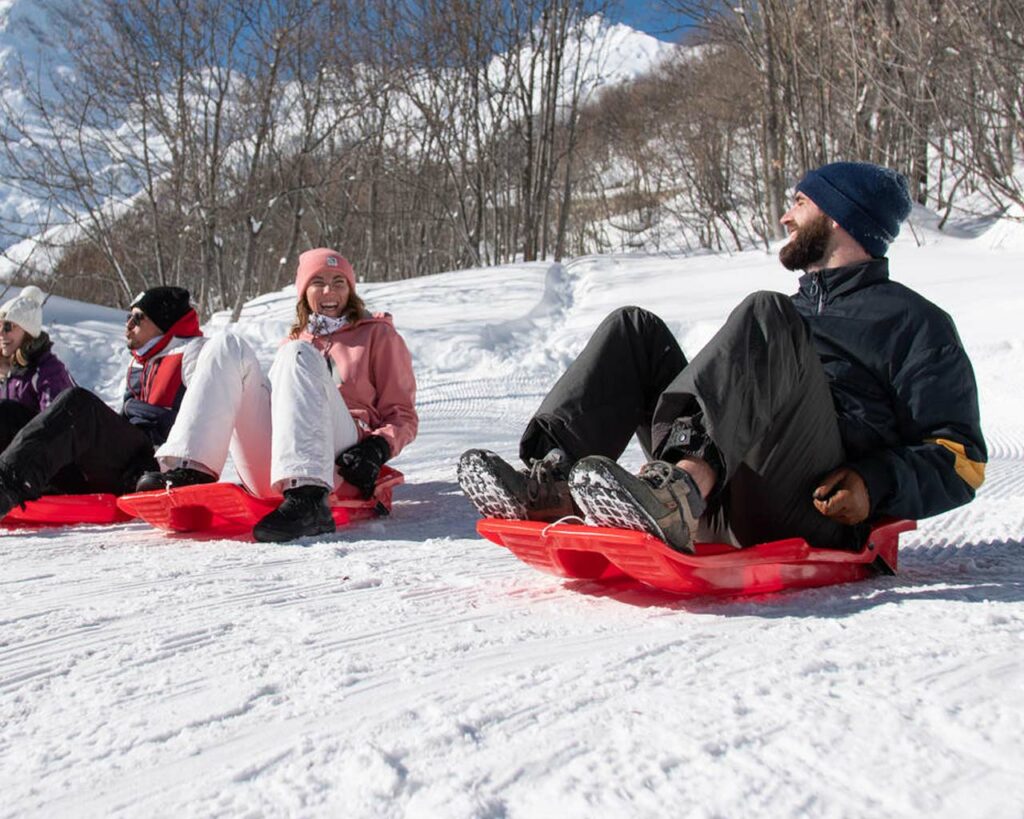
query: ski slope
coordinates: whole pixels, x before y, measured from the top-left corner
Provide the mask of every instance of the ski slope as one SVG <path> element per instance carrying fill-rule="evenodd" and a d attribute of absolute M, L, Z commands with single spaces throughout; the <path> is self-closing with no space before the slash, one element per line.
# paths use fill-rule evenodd
<path fill-rule="evenodd" d="M 987 482 L 972 505 L 926 522 L 903 540 L 900 574 L 859 584 L 744 599 L 680 599 L 637 586 L 566 582 L 535 572 L 474 534 L 475 515 L 454 482 L 458 454 L 475 445 L 514 455 L 519 432 L 544 393 L 607 311 L 630 302 L 654 309 L 670 323 L 689 355 L 698 349 L 751 289 L 795 290 L 795 276 L 761 251 L 735 255 L 584 257 L 564 265 L 528 264 L 361 287 L 371 307 L 392 311 L 413 352 L 420 382 L 421 437 L 396 461 L 409 483 L 397 491 L 393 517 L 288 546 L 167 536 L 139 524 L 0 533 L 0 816 L 692 817 L 1020 817 L 1024 812 L 1024 477 L 1024 276 L 1024 244 L 988 236 L 940 237 L 918 213 L 917 240 L 907 231 L 891 252 L 893 274 L 952 312 L 976 366 L 991 460 Z M 46 318 L 74 375 L 116 404 L 121 381 L 120 316 L 53 300 Z M 239 327 L 268 364 L 289 320 L 294 295 L 284 290 L 249 303 Z"/>

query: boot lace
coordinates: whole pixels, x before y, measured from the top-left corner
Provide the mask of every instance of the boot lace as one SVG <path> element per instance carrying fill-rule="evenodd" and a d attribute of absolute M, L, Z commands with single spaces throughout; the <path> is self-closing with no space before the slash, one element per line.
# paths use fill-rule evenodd
<path fill-rule="evenodd" d="M 294 495 L 286 495 L 278 508 L 278 512 L 284 517 L 289 518 L 298 517 L 304 513 L 309 504 L 304 498 Z"/>
<path fill-rule="evenodd" d="M 531 503 L 536 503 L 548 497 L 555 489 L 556 482 L 563 479 L 561 465 L 553 459 L 547 457 L 532 460 L 526 484 L 527 497 Z"/>
<path fill-rule="evenodd" d="M 314 487 L 298 487 L 285 491 L 283 500 L 278 509 L 282 516 L 288 518 L 297 518 L 316 512 L 318 507 L 323 501 L 324 491 Z"/>
<path fill-rule="evenodd" d="M 675 467 L 670 463 L 663 461 L 653 461 L 647 463 L 642 466 L 638 474 L 638 478 L 644 481 L 656 489 L 664 488 L 674 477 Z"/>

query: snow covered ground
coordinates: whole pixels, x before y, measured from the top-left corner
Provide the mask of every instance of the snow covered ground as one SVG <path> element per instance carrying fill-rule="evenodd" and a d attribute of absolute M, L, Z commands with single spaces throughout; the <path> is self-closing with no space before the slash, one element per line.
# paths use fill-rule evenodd
<path fill-rule="evenodd" d="M 680 599 L 636 586 L 567 582 L 535 572 L 474 534 L 475 515 L 455 486 L 457 454 L 474 445 L 514 454 L 519 431 L 545 391 L 608 309 L 631 302 L 653 308 L 669 321 L 689 354 L 698 349 L 743 295 L 754 289 L 794 290 L 795 277 L 764 253 L 688 257 L 585 257 L 560 267 L 534 263 L 361 288 L 373 308 L 390 310 L 413 351 L 420 384 L 421 435 L 397 463 L 409 479 L 397 492 L 394 517 L 293 546 L 166 536 L 141 524 L 0 533 L 0 816 L 247 816 L 573 817 L 610 816 L 1021 817 L 1024 813 L 1024 387 L 1024 244 L 1006 237 L 942 238 L 921 225 L 892 248 L 893 274 L 952 312 L 977 369 L 992 464 L 976 503 L 922 524 L 903 540 L 900 575 L 845 586 L 743 599 Z M 121 319 L 54 300 L 46 309 L 62 354 L 79 380 L 117 402 Z M 286 292 L 254 300 L 239 327 L 268 361 L 289 317 L 293 296 Z"/>

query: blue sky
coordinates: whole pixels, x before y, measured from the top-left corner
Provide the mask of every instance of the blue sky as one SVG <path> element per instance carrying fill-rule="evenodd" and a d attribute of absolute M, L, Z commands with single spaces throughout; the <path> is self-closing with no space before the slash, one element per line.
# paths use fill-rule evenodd
<path fill-rule="evenodd" d="M 678 27 L 686 20 L 682 15 L 668 13 L 661 8 L 657 0 L 621 0 L 619 16 L 624 23 L 664 40 L 673 42 L 677 41 L 681 33 Z"/>

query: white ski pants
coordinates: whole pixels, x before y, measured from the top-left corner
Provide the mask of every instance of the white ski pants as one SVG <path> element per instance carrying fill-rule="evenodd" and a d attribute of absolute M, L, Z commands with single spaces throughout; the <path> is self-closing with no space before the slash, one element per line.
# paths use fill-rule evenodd
<path fill-rule="evenodd" d="M 332 489 L 340 483 L 333 461 L 338 453 L 358 442 L 359 433 L 322 356 L 310 343 L 292 340 L 279 348 L 267 379 L 251 347 L 240 337 L 226 332 L 205 342 L 187 383 L 181 408 L 167 441 L 157 450 L 156 457 L 163 469 L 194 465 L 220 476 L 229 451 L 242 481 L 255 495 L 266 497 L 277 495 L 291 487 L 313 483 Z"/>

